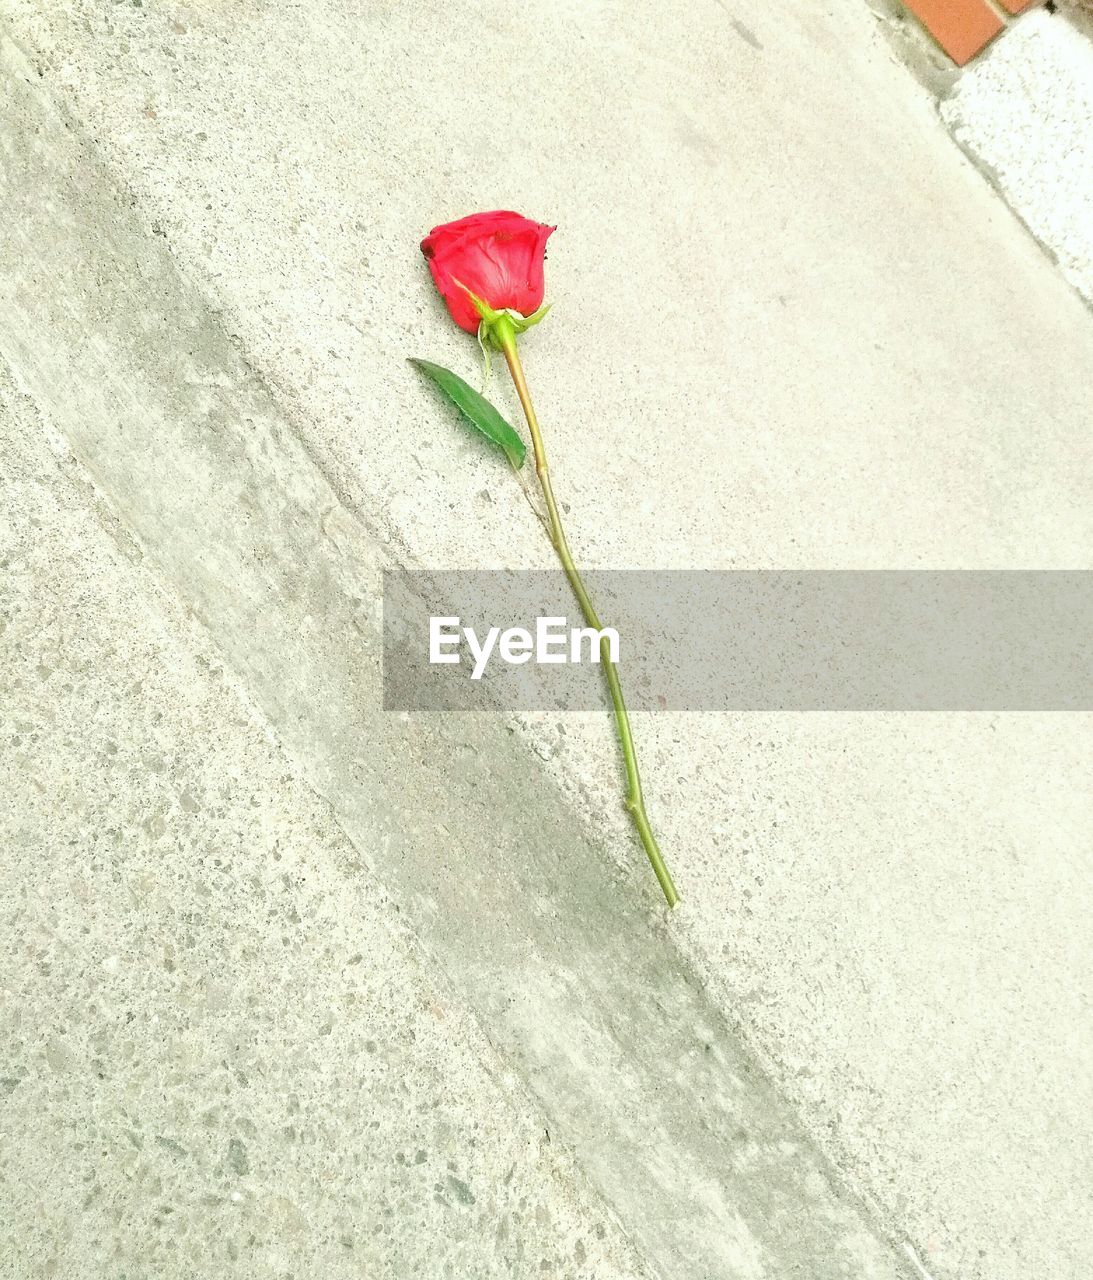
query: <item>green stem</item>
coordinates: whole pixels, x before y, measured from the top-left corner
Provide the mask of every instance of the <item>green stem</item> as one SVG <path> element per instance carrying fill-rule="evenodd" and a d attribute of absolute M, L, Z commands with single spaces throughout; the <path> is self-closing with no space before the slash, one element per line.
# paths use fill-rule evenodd
<path fill-rule="evenodd" d="M 548 512 L 552 540 L 566 576 L 576 596 L 588 625 L 599 631 L 603 628 L 570 551 L 554 496 L 542 436 L 517 349 L 515 329 L 506 315 L 494 322 L 493 332 L 504 354 L 531 433 L 537 474 Z M 646 810 L 631 728 L 616 667 L 611 658 L 608 640 L 601 640 L 601 655 L 603 668 L 613 704 L 625 766 L 627 785 L 626 806 L 631 815 L 651 864 L 669 906 L 674 907 L 678 901 L 678 894 L 651 828 Z"/>

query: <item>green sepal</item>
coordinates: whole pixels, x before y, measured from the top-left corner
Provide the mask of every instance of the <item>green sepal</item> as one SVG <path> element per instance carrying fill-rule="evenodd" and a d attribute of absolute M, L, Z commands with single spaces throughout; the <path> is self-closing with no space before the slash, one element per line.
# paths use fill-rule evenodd
<path fill-rule="evenodd" d="M 514 429 L 490 402 L 455 373 L 434 363 L 418 358 L 409 358 L 409 362 L 431 379 L 434 383 L 477 429 L 505 452 L 511 464 L 518 469 L 522 466 L 526 455 L 526 446 Z"/>
<path fill-rule="evenodd" d="M 461 282 L 453 279 L 454 283 L 466 293 L 480 316 L 480 324 L 478 332 L 479 341 L 485 353 L 491 345 L 496 349 L 501 349 L 501 343 L 496 336 L 495 329 L 498 322 L 502 317 L 507 317 L 516 333 L 521 334 L 542 321 L 550 310 L 552 304 L 544 304 L 528 317 L 511 308 L 496 310 Z"/>
<path fill-rule="evenodd" d="M 512 321 L 514 327 L 519 334 L 539 323 L 551 309 L 552 304 L 545 303 L 529 316 L 524 316 L 510 308 L 507 313 Z"/>

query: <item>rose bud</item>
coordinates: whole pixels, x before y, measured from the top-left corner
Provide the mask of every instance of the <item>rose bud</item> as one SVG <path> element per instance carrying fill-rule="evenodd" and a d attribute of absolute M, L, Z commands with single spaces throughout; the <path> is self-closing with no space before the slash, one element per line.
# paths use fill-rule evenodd
<path fill-rule="evenodd" d="M 544 295 L 544 261 L 546 241 L 556 228 L 532 221 L 512 211 L 497 211 L 472 215 L 434 228 L 420 244 L 435 283 L 457 325 L 468 332 L 477 333 L 483 313 L 470 295 L 494 311 L 511 311 L 528 318 L 541 309 Z"/>

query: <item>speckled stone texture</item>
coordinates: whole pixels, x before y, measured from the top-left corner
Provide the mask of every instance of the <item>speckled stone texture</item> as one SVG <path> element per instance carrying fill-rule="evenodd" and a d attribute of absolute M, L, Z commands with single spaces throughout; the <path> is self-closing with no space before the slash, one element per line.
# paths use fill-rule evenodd
<path fill-rule="evenodd" d="M 959 142 L 990 175 L 1009 204 L 1056 259 L 1067 280 L 1093 305 L 1093 21 L 1072 9 L 1076 21 L 1040 9 L 1027 14 L 1004 35 L 982 60 L 966 70 L 940 109 Z"/>
<path fill-rule="evenodd" d="M 607 719 L 399 720 L 380 713 L 375 642 L 379 567 L 551 565 L 541 532 L 503 467 L 437 408 L 402 358 L 422 354 L 475 376 L 478 350 L 446 322 L 415 250 L 424 229 L 474 208 L 511 206 L 558 225 L 546 270 L 554 311 L 525 347 L 574 544 L 599 567 L 1089 567 L 1091 449 L 1093 326 L 1088 311 L 950 139 L 857 0 L 744 12 L 731 5 L 557 0 L 507 9 L 481 2 L 144 6 L 2 0 L 13 42 L 4 46 L 0 350 L 63 455 L 70 451 L 184 621 L 166 627 L 181 656 L 202 652 L 245 701 L 302 796 L 338 824 L 351 868 L 331 916 L 356 928 L 366 902 L 420 960 L 423 984 L 447 984 L 476 1081 L 495 1052 L 513 1078 L 511 1122 L 482 1085 L 483 1160 L 516 1131 L 536 1142 L 522 1177 L 538 1186 L 545 1130 L 576 1198 L 572 1226 L 523 1235 L 530 1258 L 573 1258 L 579 1234 L 589 1268 L 645 1268 L 675 1280 L 920 1276 L 943 1280 L 1020 1280 L 1093 1271 L 1084 1197 L 1089 1175 L 1089 717 L 652 716 L 637 725 L 652 812 L 685 899 L 668 922 L 619 807 Z M 461 1238 L 438 1216 L 422 1227 L 425 1273 L 528 1275 L 510 1254 L 450 1259 Z M 225 713 L 216 715 L 197 754 L 225 760 L 260 832 L 270 807 Z M 258 998 L 286 925 L 257 919 L 244 975 Z M 102 827 L 59 812 L 68 883 Z M 354 1075 L 357 1061 L 332 1049 L 367 1013 L 335 1021 L 313 1070 Z M 425 1192 L 454 1175 L 485 1203 L 459 1134 Z M 243 1142 L 251 1178 L 264 1160 L 254 1137 L 228 1127 L 210 1167 Z M 95 951 L 71 925 L 59 938 L 92 973 L 120 947 Z M 197 1140 L 141 1093 L 157 1132 L 193 1151 Z M 40 1154 L 32 1139 L 4 1147 L 19 1186 Z M 46 1036 L 24 1034 L 36 1079 L 51 1080 Z M 119 584 L 119 616 L 145 618 L 144 592 Z M 320 1202 L 363 1192 L 337 1166 Z M 63 1229 L 115 1221 L 103 1201 Z M 241 876 L 255 841 L 241 838 L 226 874 Z M 134 781 L 133 828 L 156 812 Z M 46 1211 L 20 1200 L 20 1240 Z M 103 702 L 128 708 L 105 666 Z M 160 805 L 164 842 L 184 820 Z M 248 1255 L 249 1275 L 289 1272 Z M 17 1123 L 41 1127 L 23 1092 Z M 71 1187 L 59 1158 L 45 1187 Z M 113 1214 L 140 1203 L 127 1181 Z M 224 785 L 217 769 L 193 802 Z M 118 1233 L 135 1260 L 137 1228 Z"/>
<path fill-rule="evenodd" d="M 93 492 L 79 466 L 1 370 L 0 638 L 0 940 L 0 1275 L 6 1277 L 361 1277 L 537 1275 L 638 1280 L 647 1273 L 547 1132 L 540 1115 L 450 986 L 427 962 L 321 799 L 300 778 L 192 618 L 157 586 L 137 545 Z"/>

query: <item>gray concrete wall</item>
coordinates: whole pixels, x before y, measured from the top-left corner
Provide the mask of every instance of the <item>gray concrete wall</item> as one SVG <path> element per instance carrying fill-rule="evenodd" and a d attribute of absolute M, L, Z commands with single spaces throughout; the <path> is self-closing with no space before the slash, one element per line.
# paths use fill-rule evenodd
<path fill-rule="evenodd" d="M 1004 1280 L 1087 1271 L 1088 1098 L 1088 716 L 652 716 L 638 725 L 651 804 L 686 902 L 667 920 L 620 810 L 607 719 L 397 719 L 378 707 L 377 586 L 382 566 L 550 565 L 549 548 L 512 480 L 426 396 L 402 357 L 427 354 L 474 376 L 476 346 L 447 326 L 416 252 L 423 229 L 475 207 L 513 205 L 558 224 L 547 272 L 555 311 L 525 347 L 574 541 L 590 566 L 1088 567 L 1089 476 L 1093 319 L 952 140 L 860 6 L 791 5 L 768 17 L 702 6 L 546 4 L 511 12 L 477 4 L 138 7 L 4 2 L 3 197 L 4 478 L 20 517 L 5 598 L 29 613 L 9 631 L 4 823 L 15 856 L 5 870 L 7 1103 L 5 1260 L 20 1274 L 107 1274 L 113 1262 L 163 1275 L 366 1269 L 381 1275 L 918 1276 Z"/>

